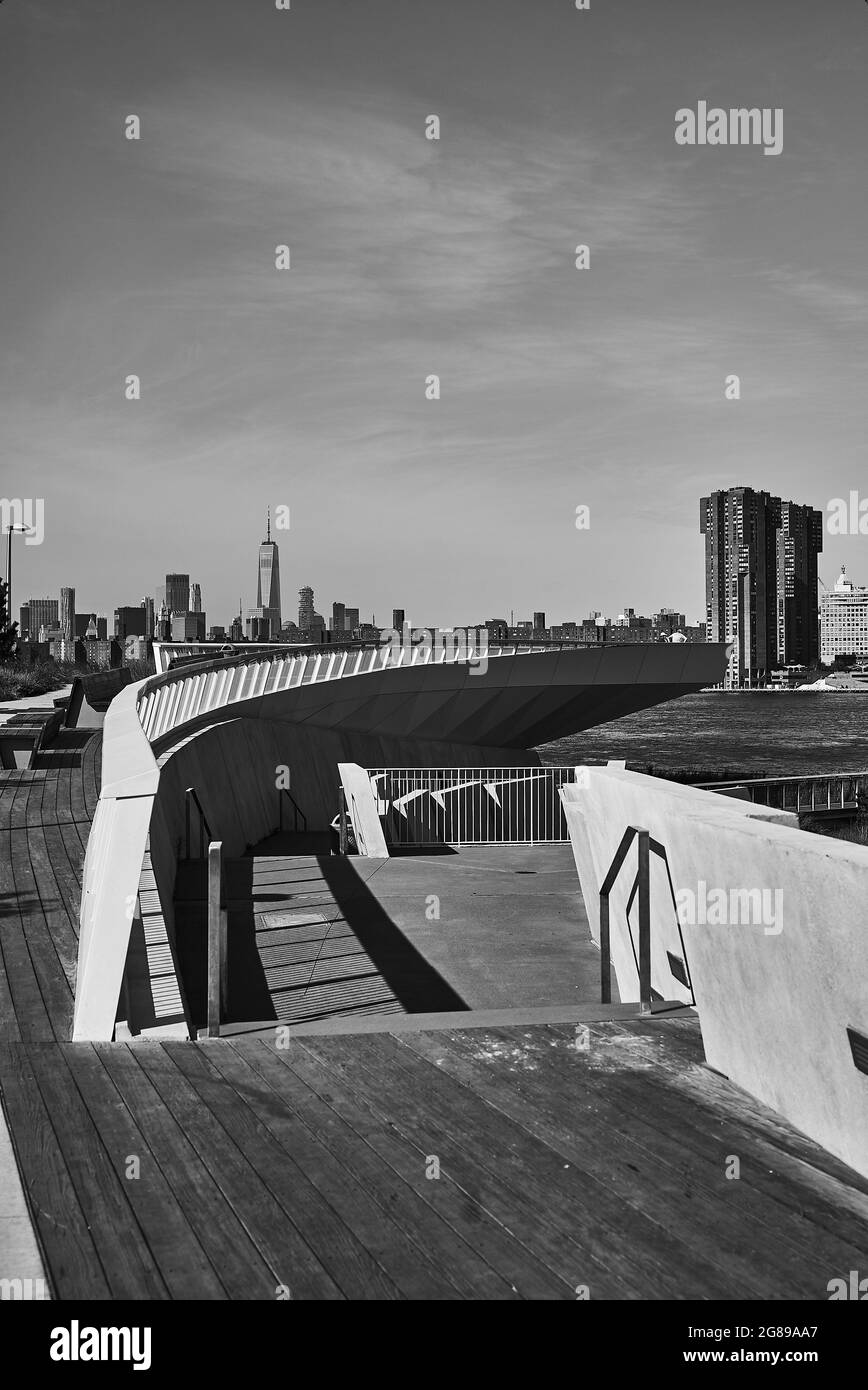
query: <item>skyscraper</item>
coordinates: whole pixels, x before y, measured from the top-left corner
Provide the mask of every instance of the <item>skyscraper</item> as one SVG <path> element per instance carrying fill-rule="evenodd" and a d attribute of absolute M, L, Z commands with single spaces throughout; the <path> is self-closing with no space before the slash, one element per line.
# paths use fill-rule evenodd
<path fill-rule="evenodd" d="M 846 571 L 843 566 L 833 590 L 826 590 L 820 603 L 821 643 L 821 660 L 826 664 L 832 664 L 837 657 L 853 657 L 863 661 L 868 655 L 868 588 L 858 586 L 846 577 Z"/>
<path fill-rule="evenodd" d="M 309 585 L 299 589 L 298 618 L 298 626 L 301 631 L 308 631 L 313 624 L 314 612 L 314 591 Z"/>
<path fill-rule="evenodd" d="M 185 613 L 190 610 L 190 581 L 189 574 L 177 574 L 166 574 L 166 586 L 165 601 L 169 612 Z"/>
<path fill-rule="evenodd" d="M 333 610 L 331 626 L 331 631 L 337 633 L 343 633 L 345 629 L 345 604 L 336 601 L 333 605 Z"/>
<path fill-rule="evenodd" d="M 142 601 L 142 605 L 145 611 L 145 636 L 151 638 L 154 633 L 155 610 L 154 599 L 145 594 Z"/>
<path fill-rule="evenodd" d="M 75 633 L 75 589 L 71 587 L 62 587 L 60 597 L 60 613 L 59 618 L 61 638 L 65 641 L 70 642 L 74 641 Z"/>
<path fill-rule="evenodd" d="M 735 487 L 701 499 L 700 530 L 705 537 L 707 640 L 734 644 L 727 680 L 731 685 L 754 685 L 764 682 L 773 668 L 788 664 L 808 664 L 818 656 L 817 554 L 822 550 L 822 513 L 746 487 Z"/>
<path fill-rule="evenodd" d="M 359 628 L 359 608 L 346 607 L 345 614 L 344 630 L 346 634 L 351 634 Z"/>
<path fill-rule="evenodd" d="M 270 638 L 275 639 L 279 637 L 282 622 L 281 611 L 278 545 L 270 539 L 270 507 L 268 508 L 267 537 L 260 543 L 258 560 L 257 607 L 268 621 Z"/>
<path fill-rule="evenodd" d="M 392 613 L 392 628 L 399 632 L 403 629 L 405 621 L 405 614 L 403 609 L 394 609 Z"/>
<path fill-rule="evenodd" d="M 120 607 L 114 611 L 114 636 L 122 641 L 131 636 L 146 636 L 146 611 L 144 605 L 137 606 L 126 606 Z"/>
<path fill-rule="evenodd" d="M 38 640 L 40 628 L 53 629 L 58 628 L 59 620 L 59 607 L 58 600 L 49 598 L 39 599 L 30 598 L 26 606 L 29 611 L 28 615 L 29 631 L 33 640 Z"/>
<path fill-rule="evenodd" d="M 546 630 L 545 611 L 535 611 L 533 617 L 533 633 L 543 633 Z"/>
<path fill-rule="evenodd" d="M 190 599 L 191 607 L 190 611 L 194 613 L 202 613 L 201 589 L 199 583 L 192 583 L 190 591 Z"/>

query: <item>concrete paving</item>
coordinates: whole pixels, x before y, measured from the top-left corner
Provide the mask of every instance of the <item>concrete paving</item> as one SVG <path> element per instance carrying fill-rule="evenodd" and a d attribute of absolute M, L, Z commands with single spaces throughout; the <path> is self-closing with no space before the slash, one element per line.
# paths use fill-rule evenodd
<path fill-rule="evenodd" d="M 404 856 L 378 862 L 374 873 L 365 872 L 366 888 L 403 935 L 461 997 L 468 1009 L 549 1007 L 599 1001 L 600 956 L 591 938 L 569 845 L 528 846 L 511 844 L 462 847 L 454 853 Z M 352 859 L 354 867 L 372 862 Z"/>

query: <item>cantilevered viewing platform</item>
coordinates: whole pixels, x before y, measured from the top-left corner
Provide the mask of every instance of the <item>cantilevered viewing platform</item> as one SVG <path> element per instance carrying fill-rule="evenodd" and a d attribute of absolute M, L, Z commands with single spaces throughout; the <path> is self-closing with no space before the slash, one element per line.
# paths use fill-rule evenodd
<path fill-rule="evenodd" d="M 855 1113 L 864 1081 L 821 989 L 811 1027 L 829 1033 L 827 1142 L 787 1117 L 789 1076 L 770 1047 L 765 1063 L 779 1103 L 738 1082 L 743 1056 L 727 1051 L 705 938 L 673 927 L 665 871 L 680 889 L 694 871 L 678 827 L 689 817 L 712 872 L 723 875 L 730 841 L 744 863 L 763 853 L 809 859 L 787 814 L 609 769 L 542 769 L 532 751 L 460 740 L 454 674 L 435 698 L 449 706 L 450 739 L 434 739 L 424 665 L 391 701 L 388 670 L 335 674 L 330 655 L 315 666 L 241 660 L 173 672 L 120 692 L 100 729 L 60 728 L 25 767 L 0 771 L 0 1089 L 6 1126 L 2 1280 L 44 1279 L 48 1297 L 91 1299 L 827 1299 L 829 1280 L 863 1264 L 868 1243 L 868 1175 L 843 1161 L 834 1104 Z M 748 1055 L 762 1025 L 751 982 L 769 967 L 786 976 L 798 941 L 737 927 L 715 945 Z M 524 675 L 543 655 L 507 658 L 483 699 L 501 730 L 505 703 L 528 720 L 552 717 L 552 703 Z M 601 890 L 626 827 L 650 826 L 650 869 L 642 870 L 642 838 L 630 841 L 608 895 L 608 936 L 601 935 Z M 226 990 L 210 1037 L 208 959 L 224 923 Z M 206 870 L 208 847 L 223 866 L 215 919 Z M 327 682 L 331 700 L 294 705 L 292 691 Z M 841 980 L 841 1016 L 857 1034 L 863 1023 Z M 774 990 L 765 996 L 770 1028 L 789 1028 Z M 735 987 L 730 951 L 758 951 Z M 377 726 L 373 696 L 357 683 L 376 673 L 384 700 Z M 478 697 L 468 690 L 473 736 L 485 727 Z M 845 947 L 844 932 L 825 946 L 832 962 Z M 139 1179 L 129 1182 L 129 1154 L 139 1156 Z M 657 666 L 668 695 L 675 674 Z M 406 732 L 420 718 L 426 738 Z"/>

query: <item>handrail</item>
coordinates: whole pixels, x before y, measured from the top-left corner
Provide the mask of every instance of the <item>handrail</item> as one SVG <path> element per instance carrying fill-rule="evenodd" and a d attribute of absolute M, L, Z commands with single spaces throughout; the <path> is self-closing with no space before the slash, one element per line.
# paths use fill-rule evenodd
<path fill-rule="evenodd" d="M 294 809 L 294 833 L 298 833 L 298 820 L 300 815 L 303 823 L 303 833 L 307 833 L 307 822 L 305 814 L 298 805 L 289 788 L 283 787 L 278 787 L 279 819 L 279 831 L 283 832 L 283 802 L 281 798 L 284 795 L 288 798 Z"/>
<path fill-rule="evenodd" d="M 204 848 L 204 834 L 211 840 L 211 829 L 195 787 L 187 787 L 185 791 L 185 858 L 189 860 L 191 856 L 190 850 L 191 842 L 191 804 L 195 804 L 200 816 L 199 829 L 199 835 L 200 853 L 197 858 L 205 857 L 202 852 Z"/>
<path fill-rule="evenodd" d="M 640 1014 L 648 1014 L 651 1009 L 650 910 L 649 867 L 649 832 L 642 827 L 630 826 L 625 830 L 600 891 L 601 1003 L 611 1003 L 611 961 L 610 936 L 609 896 L 634 839 L 639 838 L 639 957 L 638 966 L 640 993 Z"/>
<path fill-rule="evenodd" d="M 221 1023 L 226 1020 L 228 992 L 227 913 L 223 868 L 222 841 L 211 841 L 208 848 L 208 903 L 207 907 L 208 927 L 207 1005 L 207 1037 L 217 1037 L 220 1033 Z"/>
<path fill-rule="evenodd" d="M 651 970 L 650 899 L 650 854 L 654 853 L 663 860 L 666 867 L 670 891 L 675 896 L 666 848 L 651 836 L 646 828 L 631 825 L 625 830 L 611 863 L 600 892 L 601 1003 L 611 1003 L 611 962 L 609 896 L 634 840 L 639 837 L 637 879 L 639 903 L 639 952 L 637 960 L 631 932 L 630 939 L 640 984 L 640 1014 L 650 1013 L 652 1000 Z M 686 976 L 685 984 L 695 1005 L 695 996 L 681 923 L 676 908 L 675 917 Z M 635 884 L 627 905 L 628 914 L 636 891 Z"/>

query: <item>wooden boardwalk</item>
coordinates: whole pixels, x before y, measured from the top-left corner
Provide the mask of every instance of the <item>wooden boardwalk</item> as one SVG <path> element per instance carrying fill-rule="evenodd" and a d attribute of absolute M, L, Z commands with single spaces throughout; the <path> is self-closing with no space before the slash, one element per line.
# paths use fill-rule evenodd
<path fill-rule="evenodd" d="M 593 1023 L 502 1023 L 468 1012 L 460 1027 L 393 1019 L 388 1032 L 356 1033 L 285 1034 L 279 1008 L 271 1030 L 207 1043 L 70 1044 L 82 863 L 99 784 L 100 734 L 69 731 L 29 771 L 0 773 L 0 1093 L 51 1292 L 58 1299 L 575 1299 L 828 1299 L 827 1281 L 868 1265 L 868 1183 L 705 1066 L 697 1021 L 685 1017 Z M 329 897 L 320 883 L 258 883 L 257 908 L 303 914 Z M 362 942 L 384 979 L 409 966 L 389 934 Z M 299 931 L 296 965 L 309 972 L 307 933 Z M 349 948 L 338 929 L 334 946 L 340 960 Z"/>
<path fill-rule="evenodd" d="M 586 1288 L 591 1299 L 827 1299 L 827 1280 L 865 1266 L 868 1249 L 868 1184 L 704 1066 L 697 1022 L 671 1019 L 590 1025 L 587 1048 L 573 1026 L 520 1026 L 361 1036 L 292 1038 L 287 1050 L 262 1039 L 165 1044 L 2 1044 L 0 1082 L 54 1296 L 102 1299 L 575 1299 Z M 738 1157 L 740 1177 L 726 1177 Z"/>
<path fill-rule="evenodd" d="M 82 868 L 89 829 L 98 798 L 101 761 L 101 732 L 91 729 L 62 731 L 51 746 L 39 754 L 34 769 L 0 772 L 0 1039 L 33 1041 L 70 1038 L 72 1022 Z"/>

